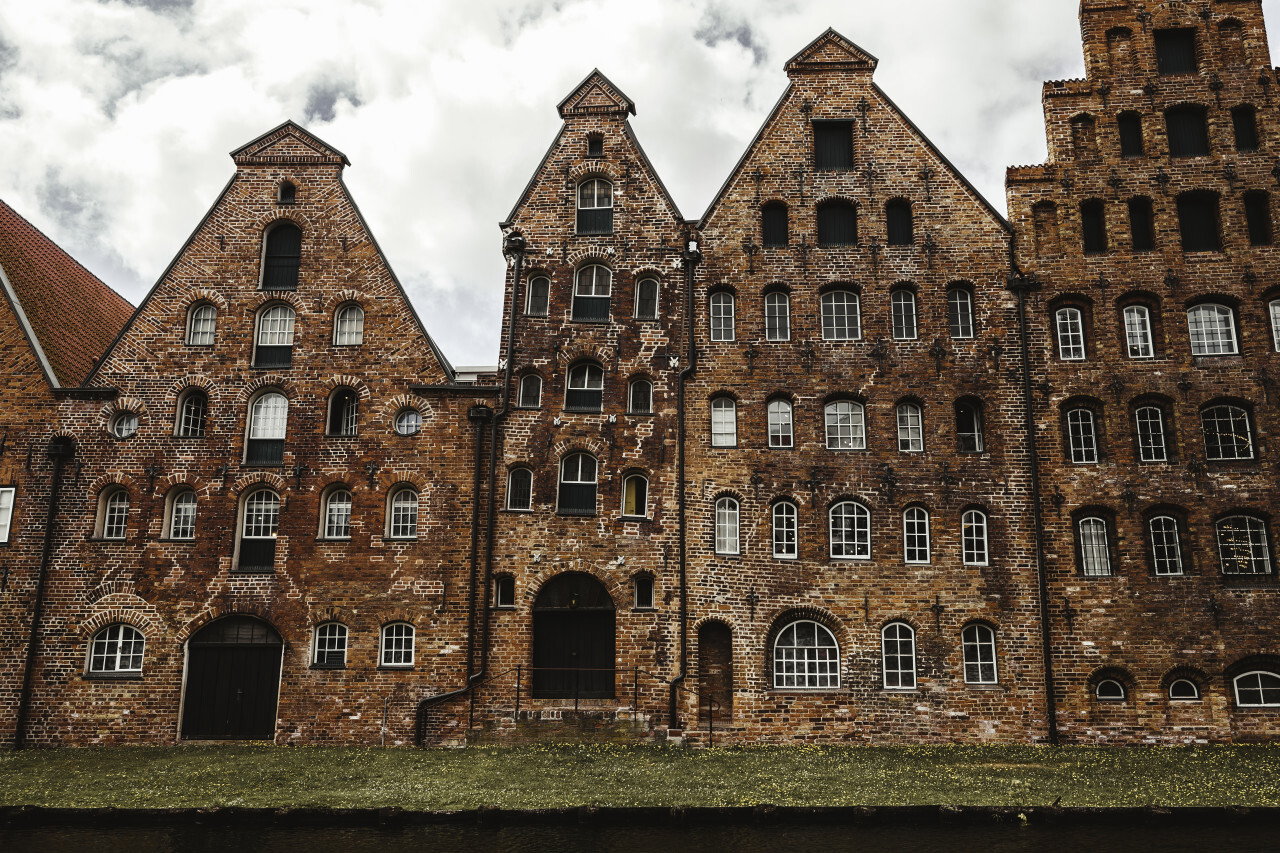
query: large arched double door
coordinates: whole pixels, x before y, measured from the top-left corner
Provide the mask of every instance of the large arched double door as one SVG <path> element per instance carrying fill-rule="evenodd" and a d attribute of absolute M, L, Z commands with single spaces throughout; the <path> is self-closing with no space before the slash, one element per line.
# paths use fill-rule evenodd
<path fill-rule="evenodd" d="M 556 576 L 546 583 L 538 594 L 533 607 L 533 665 L 532 694 L 534 698 L 566 698 L 603 699 L 615 697 L 615 605 L 604 585 L 588 573 L 570 572 Z"/>
<path fill-rule="evenodd" d="M 275 735 L 283 645 L 280 635 L 266 622 L 247 616 L 232 616 L 211 623 L 200 630 L 188 642 L 187 667 L 181 730 L 182 738 L 196 740 L 273 739 Z"/>

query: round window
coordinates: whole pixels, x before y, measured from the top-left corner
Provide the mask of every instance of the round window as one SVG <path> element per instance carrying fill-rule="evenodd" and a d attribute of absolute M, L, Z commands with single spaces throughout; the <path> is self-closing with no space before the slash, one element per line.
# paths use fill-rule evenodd
<path fill-rule="evenodd" d="M 416 409 L 406 408 L 396 414 L 394 427 L 397 434 L 404 435 L 415 435 L 421 430 L 422 422 L 422 416 Z"/>
<path fill-rule="evenodd" d="M 131 437 L 136 433 L 138 426 L 138 417 L 135 413 L 129 412 L 123 412 L 116 415 L 111 422 L 111 431 L 114 436 L 121 439 L 126 439 Z"/>

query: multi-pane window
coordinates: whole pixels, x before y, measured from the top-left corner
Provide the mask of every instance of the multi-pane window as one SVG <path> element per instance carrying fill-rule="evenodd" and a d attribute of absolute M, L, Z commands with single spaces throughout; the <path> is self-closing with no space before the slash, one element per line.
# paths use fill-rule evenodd
<path fill-rule="evenodd" d="M 124 539 L 126 535 L 129 504 L 129 495 L 123 488 L 116 488 L 108 493 L 103 500 L 101 535 L 103 539 Z"/>
<path fill-rule="evenodd" d="M 821 298 L 822 336 L 824 340 L 859 340 L 862 336 L 860 321 L 860 301 L 858 295 L 849 291 L 835 290 L 824 293 Z"/>
<path fill-rule="evenodd" d="M 295 314 L 294 309 L 287 305 L 276 304 L 267 308 L 259 314 L 254 361 L 255 367 L 290 367 L 294 340 Z"/>
<path fill-rule="evenodd" d="M 1135 410 L 1135 420 L 1140 462 L 1168 462 L 1168 451 L 1163 409 L 1155 406 L 1145 406 Z"/>
<path fill-rule="evenodd" d="M 15 500 L 16 488 L 12 487 L 0 488 L 0 543 L 6 543 L 10 541 L 11 526 Z"/>
<path fill-rule="evenodd" d="M 790 339 L 790 312 L 789 297 L 787 293 L 780 291 L 774 291 L 765 295 L 764 303 L 766 341 L 786 341 Z"/>
<path fill-rule="evenodd" d="M 779 632 L 774 645 L 773 670 L 773 688 L 778 689 L 798 688 L 805 689 L 839 688 L 840 655 L 836 641 L 829 629 L 819 623 L 808 620 L 800 620 L 789 624 Z"/>
<path fill-rule="evenodd" d="M 508 473 L 507 490 L 507 510 L 526 511 L 532 509 L 532 496 L 533 478 L 532 471 L 527 468 L 514 468 Z"/>
<path fill-rule="evenodd" d="M 887 689 L 915 689 L 916 683 L 915 638 L 913 629 L 905 623 L 895 622 L 882 628 L 882 660 L 883 686 Z"/>
<path fill-rule="evenodd" d="M 351 346 L 363 344 L 364 326 L 364 312 L 362 307 L 356 304 L 348 304 L 340 307 L 336 313 L 334 327 L 334 344 L 340 346 Z"/>
<path fill-rule="evenodd" d="M 407 407 L 398 411 L 395 416 L 393 428 L 397 435 L 408 436 L 419 434 L 423 421 L 421 413 L 413 408 Z"/>
<path fill-rule="evenodd" d="M 1203 304 L 1195 306 L 1188 311 L 1188 326 L 1192 351 L 1194 356 L 1206 356 L 1236 354 L 1238 350 L 1233 313 L 1229 307 L 1216 304 Z"/>
<path fill-rule="evenodd" d="M 963 453 L 982 453 L 985 449 L 983 422 L 981 408 L 977 402 L 972 400 L 962 400 L 957 402 L 955 407 L 958 450 Z"/>
<path fill-rule="evenodd" d="M 623 483 L 623 498 L 622 515 L 632 517 L 647 517 L 648 480 L 643 476 L 638 474 L 626 476 Z"/>
<path fill-rule="evenodd" d="M 829 514 L 830 526 L 830 553 L 833 558 L 870 559 L 871 555 L 870 528 L 870 513 L 866 507 L 856 502 L 846 501 L 832 507 Z"/>
<path fill-rule="evenodd" d="M 143 667 L 145 640 L 141 632 L 129 625 L 117 623 L 105 627 L 95 634 L 90 647 L 89 674 L 107 674 L 140 673 Z"/>
<path fill-rule="evenodd" d="M 243 572 L 269 572 L 274 570 L 275 548 L 280 516 L 280 499 L 276 493 L 268 489 L 259 489 L 244 500 L 237 570 Z"/>
<path fill-rule="evenodd" d="M 536 374 L 528 374 L 520 379 L 517 398 L 517 407 L 522 408 L 530 408 L 535 409 L 540 407 L 542 386 L 542 378 Z"/>
<path fill-rule="evenodd" d="M 920 507 L 910 507 L 903 514 L 904 559 L 905 563 L 920 564 L 926 564 L 930 562 L 931 553 L 929 512 Z"/>
<path fill-rule="evenodd" d="M 718 397 L 711 401 L 711 443 L 713 447 L 731 447 L 737 445 L 736 420 L 736 402 L 730 397 Z"/>
<path fill-rule="evenodd" d="M 1212 461 L 1246 460 L 1254 458 L 1254 450 L 1248 412 L 1242 408 L 1230 405 L 1217 405 L 1205 409 L 1200 413 L 1207 458 Z"/>
<path fill-rule="evenodd" d="M 1240 675 L 1232 679 L 1237 705 L 1244 707 L 1273 707 L 1280 706 L 1280 675 L 1266 671 L 1256 671 Z"/>
<path fill-rule="evenodd" d="M 964 666 L 964 681 L 970 684 L 994 684 L 998 682 L 997 672 L 995 632 L 990 626 L 980 623 L 975 623 L 966 627 L 962 632 L 962 639 Z"/>
<path fill-rule="evenodd" d="M 1234 575 L 1258 575 L 1271 573 L 1271 561 L 1266 526 L 1263 520 L 1252 516 L 1236 515 L 1219 520 L 1216 526 L 1221 568 L 1223 574 Z"/>
<path fill-rule="evenodd" d="M 205 436 L 208 413 L 208 399 L 205 393 L 199 390 L 189 390 L 180 398 L 175 434 L 179 437 L 186 438 L 200 438 Z"/>
<path fill-rule="evenodd" d="M 188 315 L 187 344 L 195 346 L 211 346 L 215 342 L 217 310 L 214 305 L 207 303 L 201 303 L 192 307 Z"/>
<path fill-rule="evenodd" d="M 1079 309 L 1074 307 L 1065 307 L 1057 310 L 1055 317 L 1059 358 L 1064 361 L 1079 360 L 1084 360 L 1086 356 L 1083 312 Z"/>
<path fill-rule="evenodd" d="M 412 539 L 417 537 L 419 506 L 419 495 L 412 487 L 403 487 L 392 493 L 388 506 L 387 537 L 394 539 Z"/>
<path fill-rule="evenodd" d="M 768 435 L 769 448 L 789 448 L 793 446 L 793 416 L 791 403 L 785 400 L 772 400 L 767 407 Z"/>
<path fill-rule="evenodd" d="M 352 493 L 344 488 L 333 489 L 329 494 L 325 502 L 325 508 L 323 537 L 327 539 L 348 539 L 351 535 Z"/>
<path fill-rule="evenodd" d="M 917 308 L 915 294 L 910 291 L 900 289 L 894 291 L 891 296 L 892 332 L 893 338 L 899 340 L 912 340 L 917 338 Z"/>
<path fill-rule="evenodd" d="M 1098 438 L 1093 410 L 1082 408 L 1076 408 L 1067 412 L 1066 418 L 1068 434 L 1068 443 L 1071 461 L 1076 464 L 1093 464 L 1099 462 Z"/>
<path fill-rule="evenodd" d="M 733 341 L 735 337 L 734 312 L 734 296 L 727 292 L 718 292 L 710 295 L 710 304 L 711 340 L 714 342 Z"/>
<path fill-rule="evenodd" d="M 549 309 L 549 299 L 550 279 L 545 276 L 536 276 L 529 280 L 526 302 L 526 315 L 531 316 L 547 316 Z"/>
<path fill-rule="evenodd" d="M 312 664 L 322 667 L 342 667 L 346 665 L 348 638 L 348 629 L 340 623 L 331 622 L 317 626 L 315 633 L 315 645 Z"/>
<path fill-rule="evenodd" d="M 178 540 L 186 540 L 194 538 L 197 503 L 196 493 L 190 489 L 183 489 L 171 498 L 169 510 L 168 538 Z"/>
<path fill-rule="evenodd" d="M 787 246 L 789 241 L 788 230 L 788 208 L 783 202 L 770 202 L 762 206 L 762 242 L 764 248 L 774 248 Z"/>
<path fill-rule="evenodd" d="M 1129 358 L 1142 359 L 1151 358 L 1155 356 L 1150 309 L 1142 304 L 1125 307 L 1123 314 L 1126 338 L 1127 352 Z"/>
<path fill-rule="evenodd" d="M 614 200 L 612 183 L 603 179 L 589 179 L 578 186 L 577 211 L 577 234 L 582 235 L 607 235 L 613 233 L 613 212 Z"/>
<path fill-rule="evenodd" d="M 783 559 L 789 559 L 796 558 L 798 554 L 798 514 L 796 506 L 788 501 L 779 501 L 773 505 L 771 513 L 772 519 L 772 535 L 773 557 Z"/>
<path fill-rule="evenodd" d="M 407 623 L 394 623 L 384 627 L 382 631 L 381 642 L 380 665 L 386 667 L 408 667 L 414 665 L 415 628 Z"/>
<path fill-rule="evenodd" d="M 947 303 L 949 332 L 953 339 L 966 339 L 973 338 L 975 334 L 974 310 L 973 295 L 967 288 L 957 287 L 950 290 Z"/>
<path fill-rule="evenodd" d="M 137 413 L 126 411 L 115 415 L 111 422 L 110 427 L 111 434 L 115 437 L 121 439 L 125 439 L 130 438 L 136 434 L 139 423 L 139 419 Z"/>
<path fill-rule="evenodd" d="M 659 283 L 655 278 L 643 278 L 636 284 L 635 309 L 634 315 L 636 319 L 648 320 L 657 319 L 658 313 Z"/>
<path fill-rule="evenodd" d="M 565 515 L 594 515 L 596 511 L 597 463 L 594 457 L 585 453 L 577 453 L 567 456 L 561 463 L 558 503 L 558 512 Z"/>
<path fill-rule="evenodd" d="M 296 290 L 298 285 L 301 251 L 302 231 L 296 226 L 286 221 L 273 226 L 266 236 L 263 273 L 261 289 L 270 291 L 275 290 Z"/>
<path fill-rule="evenodd" d="M 1276 351 L 1280 353 L 1280 299 L 1270 302 L 1268 307 L 1271 326 L 1273 337 L 1273 346 Z"/>
<path fill-rule="evenodd" d="M 818 240 L 819 247 L 828 247 L 854 246 L 858 243 L 857 228 L 857 215 L 855 206 L 850 202 L 839 200 L 833 200 L 821 204 L 816 208 Z"/>
<path fill-rule="evenodd" d="M 280 464 L 283 460 L 284 442 L 287 425 L 288 402 L 283 394 L 274 391 L 261 394 L 250 406 L 249 431 L 246 464 Z"/>
<path fill-rule="evenodd" d="M 603 393 L 603 369 L 597 364 L 588 362 L 576 365 L 569 370 L 564 410 L 576 412 L 598 412 L 602 411 Z"/>
<path fill-rule="evenodd" d="M 913 403 L 904 403 L 897 406 L 897 422 L 898 444 L 899 451 L 912 453 L 924 451 L 922 408 L 918 405 Z"/>
<path fill-rule="evenodd" d="M 987 515 L 979 510 L 968 510 L 962 514 L 962 556 L 964 565 L 987 565 L 989 560 L 988 531 L 989 527 Z"/>
<path fill-rule="evenodd" d="M 353 436 L 357 434 L 358 428 L 358 396 L 354 390 L 347 388 L 335 390 L 330 399 L 330 407 L 327 428 L 327 433 L 332 436 Z"/>
<path fill-rule="evenodd" d="M 589 265 L 579 270 L 576 276 L 572 309 L 572 320 L 583 322 L 606 322 L 609 318 L 609 313 L 612 279 L 611 269 L 601 265 Z"/>
<path fill-rule="evenodd" d="M 1149 519 L 1148 526 L 1151 542 L 1154 573 L 1159 576 L 1172 576 L 1184 574 L 1178 519 L 1168 516 L 1157 516 Z"/>
<path fill-rule="evenodd" d="M 1082 571 L 1085 576 L 1097 577 L 1112 575 L 1106 520 L 1098 517 L 1087 517 L 1079 520 L 1078 526 L 1079 544 Z"/>
<path fill-rule="evenodd" d="M 722 497 L 716 501 L 714 525 L 715 553 L 719 554 L 734 555 L 739 554 L 739 504 L 736 499 L 729 497 Z"/>
<path fill-rule="evenodd" d="M 827 449 L 838 450 L 866 450 L 865 408 L 861 403 L 850 401 L 834 401 L 827 404 L 824 408 L 826 443 Z"/>
<path fill-rule="evenodd" d="M 628 412 L 635 414 L 650 414 L 653 410 L 652 398 L 653 394 L 653 387 L 651 382 L 645 379 L 636 379 L 630 383 L 628 393 Z"/>

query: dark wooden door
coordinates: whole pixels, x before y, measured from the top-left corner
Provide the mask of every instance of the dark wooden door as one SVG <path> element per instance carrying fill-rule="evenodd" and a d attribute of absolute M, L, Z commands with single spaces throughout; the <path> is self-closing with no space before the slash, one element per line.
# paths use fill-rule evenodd
<path fill-rule="evenodd" d="M 716 725 L 728 725 L 732 718 L 733 686 L 732 635 L 728 625 L 720 622 L 707 622 L 699 629 L 698 640 L 699 670 L 698 690 L 699 696 L 699 716 L 703 726 L 708 724 L 712 711 L 711 700 L 716 702 L 714 721 Z"/>
<path fill-rule="evenodd" d="M 275 734 L 279 684 L 283 646 L 278 634 L 265 623 L 246 617 L 232 617 L 211 624 L 196 634 L 188 644 L 188 660 L 182 731 L 182 738 L 202 740 L 240 739 L 273 739 Z"/>
<path fill-rule="evenodd" d="M 615 697 L 615 610 L 608 592 L 598 580 L 584 573 L 566 573 L 550 580 L 536 598 L 533 613 L 533 675 L 532 694 L 534 698 L 565 698 L 602 699 Z"/>

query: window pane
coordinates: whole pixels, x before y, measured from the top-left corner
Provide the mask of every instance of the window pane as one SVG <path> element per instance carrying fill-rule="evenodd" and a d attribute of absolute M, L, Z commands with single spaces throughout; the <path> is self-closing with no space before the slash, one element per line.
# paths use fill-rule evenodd
<path fill-rule="evenodd" d="M 89 671 L 95 673 L 142 672 L 145 641 L 143 635 L 130 625 L 115 624 L 102 629 L 94 637 L 90 653 Z"/>
<path fill-rule="evenodd" d="M 1059 354 L 1061 360 L 1085 360 L 1085 343 L 1082 312 L 1075 308 L 1063 308 L 1056 311 L 1056 320 Z"/>
<path fill-rule="evenodd" d="M 129 504 L 129 497 L 126 491 L 119 489 L 110 494 L 105 501 L 102 532 L 103 539 L 124 539 L 126 535 Z"/>
<path fill-rule="evenodd" d="M 1216 461 L 1253 459 L 1254 454 L 1248 413 L 1243 409 L 1232 406 L 1216 406 L 1203 411 L 1201 416 L 1207 459 Z"/>
<path fill-rule="evenodd" d="M 769 446 L 773 448 L 788 448 L 793 446 L 792 408 L 790 402 L 774 400 L 767 406 Z"/>
<path fill-rule="evenodd" d="M 293 342 L 295 313 L 291 307 L 278 305 L 265 310 L 259 317 L 258 340 L 258 346 L 292 346 Z"/>
<path fill-rule="evenodd" d="M 979 453 L 984 451 L 985 447 L 981 412 L 975 403 L 969 402 L 961 402 L 956 405 L 958 450 L 963 453 Z"/>
<path fill-rule="evenodd" d="M 774 645 L 773 686 L 779 689 L 795 688 L 801 689 L 839 688 L 839 651 L 834 638 L 826 627 L 810 621 L 802 621 L 790 624 L 779 633 Z"/>
<path fill-rule="evenodd" d="M 866 450 L 866 441 L 864 408 L 861 404 L 850 401 L 838 401 L 828 404 L 825 408 L 826 442 L 828 449 L 839 450 Z"/>
<path fill-rule="evenodd" d="M 326 506 L 325 531 L 323 535 L 327 538 L 350 538 L 350 521 L 352 506 L 352 498 L 351 493 L 345 490 L 336 490 L 329 496 Z"/>
<path fill-rule="evenodd" d="M 275 538 L 278 529 L 280 504 L 278 496 L 274 492 L 264 490 L 253 493 L 245 502 L 242 535 L 246 538 Z"/>
<path fill-rule="evenodd" d="M 388 529 L 388 535 L 392 538 L 403 539 L 416 538 L 419 503 L 419 495 L 411 489 L 401 489 L 393 495 L 390 507 L 390 517 Z"/>
<path fill-rule="evenodd" d="M 1193 355 L 1199 356 L 1233 354 L 1237 352 L 1233 312 L 1223 305 L 1198 305 L 1188 311 L 1188 324 Z"/>
<path fill-rule="evenodd" d="M 823 340 L 856 340 L 861 338 L 859 297 L 855 294 L 847 291 L 832 291 L 823 295 L 821 301 Z"/>
<path fill-rule="evenodd" d="M 254 402 L 251 411 L 250 439 L 285 439 L 287 420 L 287 400 L 282 394 L 269 393 L 261 396 Z"/>
<path fill-rule="evenodd" d="M 1276 351 L 1280 353 L 1280 300 L 1274 300 L 1269 305 L 1269 311 L 1273 337 L 1273 345 Z"/>
<path fill-rule="evenodd" d="M 917 507 L 907 509 L 903 516 L 904 530 L 904 560 L 908 563 L 926 564 L 930 562 L 930 539 L 929 516 L 926 511 Z"/>
<path fill-rule="evenodd" d="M 815 154 L 815 169 L 853 169 L 852 136 L 853 123 L 844 121 L 822 121 L 813 123 Z"/>
<path fill-rule="evenodd" d="M 629 411 L 633 413 L 647 414 L 652 412 L 652 384 L 645 380 L 636 380 L 631 383 L 629 399 Z"/>
<path fill-rule="evenodd" d="M 1073 409 L 1067 413 L 1067 420 L 1071 461 L 1077 464 L 1092 464 L 1098 461 L 1098 445 L 1093 411 L 1086 409 Z"/>
<path fill-rule="evenodd" d="M 526 313 L 530 316 L 547 316 L 549 308 L 549 279 L 543 276 L 539 276 L 530 280 L 527 298 Z"/>
<path fill-rule="evenodd" d="M 837 558 L 869 559 L 871 555 L 870 550 L 870 512 L 860 504 L 849 502 L 837 504 L 830 512 L 830 526 L 831 556 Z"/>
<path fill-rule="evenodd" d="M 190 539 L 194 537 L 194 527 L 197 504 L 196 494 L 191 491 L 184 491 L 174 498 L 171 508 L 169 539 Z"/>
<path fill-rule="evenodd" d="M 355 305 L 348 305 L 339 310 L 335 324 L 335 345 L 358 345 L 363 343 L 364 313 L 362 307 Z"/>
<path fill-rule="evenodd" d="M 1125 326 L 1128 355 L 1131 358 L 1150 358 L 1154 356 L 1154 352 L 1150 313 L 1149 309 L 1145 306 L 1131 306 L 1124 309 L 1123 313 Z"/>
<path fill-rule="evenodd" d="M 1108 548 L 1106 524 L 1102 518 L 1084 518 L 1079 523 L 1080 546 L 1083 571 L 1086 576 L 1107 576 L 1111 574 L 1110 557 Z"/>
<path fill-rule="evenodd" d="M 1177 520 L 1170 517 L 1154 517 L 1149 522 L 1155 574 L 1163 576 L 1183 574 L 1180 540 Z"/>
<path fill-rule="evenodd" d="M 964 664 L 964 678 L 966 683 L 983 684 L 992 684 L 997 683 L 994 630 L 985 625 L 970 625 L 963 630 L 962 637 Z"/>
<path fill-rule="evenodd" d="M 515 469 L 510 472 L 508 479 L 507 502 L 507 508 L 513 510 L 526 510 L 531 509 L 532 501 L 532 472 L 527 469 Z"/>
<path fill-rule="evenodd" d="M 262 290 L 295 290 L 298 286 L 302 232 L 297 226 L 286 223 L 275 226 L 267 235 L 262 286 Z"/>
<path fill-rule="evenodd" d="M 765 312 L 766 339 L 770 341 L 785 341 L 790 339 L 789 316 L 789 299 L 787 293 L 777 292 L 766 294 L 764 306 Z"/>
<path fill-rule="evenodd" d="M 641 476 L 631 476 L 626 479 L 624 486 L 623 516 L 647 517 L 647 480 Z"/>
<path fill-rule="evenodd" d="M 532 374 L 524 376 L 520 381 L 518 397 L 518 406 L 522 408 L 538 408 L 540 404 L 540 398 L 542 383 L 541 377 Z"/>
<path fill-rule="evenodd" d="M 965 512 L 962 517 L 963 562 L 967 565 L 988 565 L 988 532 L 987 516 L 979 511 L 971 510 Z"/>
<path fill-rule="evenodd" d="M 330 623 L 316 627 L 316 636 L 314 663 L 323 666 L 344 666 L 346 662 L 347 641 L 348 633 L 345 626 L 335 623 Z"/>
<path fill-rule="evenodd" d="M 948 295 L 948 321 L 950 334 L 953 339 L 966 339 L 974 337 L 973 298 L 969 291 L 957 288 L 950 291 Z"/>
<path fill-rule="evenodd" d="M 713 342 L 734 340 L 734 298 L 730 293 L 713 293 L 710 298 L 711 339 Z"/>
<path fill-rule="evenodd" d="M 216 327 L 216 309 L 213 305 L 203 304 L 192 309 L 189 320 L 189 326 L 187 343 L 191 345 L 209 346 L 214 344 Z"/>
<path fill-rule="evenodd" d="M 774 505 L 772 512 L 772 529 L 773 557 L 778 558 L 795 558 L 798 553 L 798 518 L 796 506 L 788 502 L 780 502 Z"/>
<path fill-rule="evenodd" d="M 882 636 L 883 686 L 888 689 L 914 689 L 916 685 L 914 631 L 903 623 L 895 623 L 883 628 Z"/>
<path fill-rule="evenodd" d="M 715 529 L 715 553 L 733 555 L 739 553 L 739 507 L 737 501 L 729 498 L 722 498 L 716 502 Z"/>
<path fill-rule="evenodd" d="M 177 433 L 178 437 L 191 438 L 199 438 L 205 435 L 207 412 L 207 398 L 202 392 L 190 391 L 182 398 Z"/>
<path fill-rule="evenodd" d="M 900 452 L 924 452 L 923 435 L 922 412 L 919 406 L 912 404 L 904 404 L 897 407 L 898 441 Z"/>
<path fill-rule="evenodd" d="M 1271 562 L 1266 528 L 1262 520 L 1249 516 L 1234 516 L 1218 521 L 1217 534 L 1220 555 L 1222 574 L 1271 574 Z"/>
<path fill-rule="evenodd" d="M 412 626 L 403 623 L 386 626 L 383 631 L 381 665 L 386 666 L 411 666 L 414 662 L 414 630 Z"/>
<path fill-rule="evenodd" d="M 916 300 L 913 293 L 906 291 L 898 290 L 892 294 L 892 332 L 894 339 L 915 339 L 917 335 Z"/>
<path fill-rule="evenodd" d="M 1140 460 L 1144 462 L 1164 462 L 1168 460 L 1163 411 L 1155 407 L 1144 407 L 1137 410 L 1135 414 Z"/>
<path fill-rule="evenodd" d="M 712 401 L 711 412 L 711 438 L 713 447 L 730 447 L 736 445 L 736 404 L 732 399 L 722 397 Z"/>
<path fill-rule="evenodd" d="M 656 319 L 658 314 L 658 295 L 659 291 L 658 282 L 654 279 L 642 279 L 637 286 L 635 316 L 639 319 Z"/>

